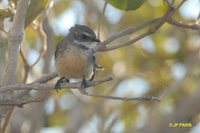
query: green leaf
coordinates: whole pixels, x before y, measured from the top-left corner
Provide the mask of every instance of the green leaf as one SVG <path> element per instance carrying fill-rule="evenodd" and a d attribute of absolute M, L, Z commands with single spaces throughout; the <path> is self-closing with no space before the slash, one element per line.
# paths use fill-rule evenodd
<path fill-rule="evenodd" d="M 6 18 L 8 17 L 12 17 L 14 15 L 10 12 L 11 11 L 7 9 L 3 10 L 5 9 L 0 9 L 0 21 L 2 21 Z"/>
<path fill-rule="evenodd" d="M 25 27 L 27 27 L 31 22 L 32 24 L 33 19 L 34 21 L 39 14 L 40 16 L 40 12 L 41 13 L 47 8 L 51 1 L 52 0 L 31 0 L 31 2 L 28 8 L 27 14 L 26 17 Z"/>
<path fill-rule="evenodd" d="M 135 10 L 139 8 L 143 4 L 145 0 L 108 0 L 109 3 L 113 6 L 119 9 L 127 11 L 130 10 Z"/>

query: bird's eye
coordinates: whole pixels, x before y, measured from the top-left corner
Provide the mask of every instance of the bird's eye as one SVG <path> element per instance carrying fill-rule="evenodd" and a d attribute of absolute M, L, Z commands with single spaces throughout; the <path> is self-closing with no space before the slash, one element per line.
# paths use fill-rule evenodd
<path fill-rule="evenodd" d="M 85 39 L 89 38 L 86 34 L 82 34 L 82 38 Z"/>

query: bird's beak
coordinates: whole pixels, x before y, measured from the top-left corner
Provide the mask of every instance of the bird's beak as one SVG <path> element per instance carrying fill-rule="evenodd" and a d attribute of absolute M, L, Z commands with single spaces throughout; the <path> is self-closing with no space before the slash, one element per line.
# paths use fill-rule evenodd
<path fill-rule="evenodd" d="M 100 40 L 96 38 L 96 39 L 93 40 L 96 42 L 102 42 Z"/>

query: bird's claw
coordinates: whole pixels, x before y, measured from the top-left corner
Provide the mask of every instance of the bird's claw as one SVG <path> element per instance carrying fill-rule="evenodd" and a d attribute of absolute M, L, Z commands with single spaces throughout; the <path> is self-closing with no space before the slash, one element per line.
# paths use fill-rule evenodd
<path fill-rule="evenodd" d="M 60 89 L 61 91 L 61 84 L 67 82 L 68 84 L 69 80 L 67 79 L 64 78 L 66 77 L 63 77 L 59 79 L 56 83 L 54 88 L 56 91 L 57 93 Z"/>
<path fill-rule="evenodd" d="M 81 88 L 80 86 L 79 91 L 83 94 L 89 94 L 86 92 L 87 82 L 84 78 L 81 85 Z"/>
<path fill-rule="evenodd" d="M 54 88 L 58 94 L 59 90 L 61 90 L 61 82 L 57 81 L 57 83 L 56 83 Z"/>

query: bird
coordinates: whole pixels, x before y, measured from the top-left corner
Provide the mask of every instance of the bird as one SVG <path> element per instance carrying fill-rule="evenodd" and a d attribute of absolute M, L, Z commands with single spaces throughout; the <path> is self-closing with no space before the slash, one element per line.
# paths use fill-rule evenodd
<path fill-rule="evenodd" d="M 101 68 L 101 66 L 100 65 L 96 65 L 96 58 L 95 53 L 93 49 L 100 41 L 101 40 L 97 39 L 96 35 L 92 29 L 87 26 L 83 25 L 79 25 L 77 23 L 75 26 L 71 27 L 68 34 L 57 44 L 55 52 L 55 65 L 56 71 L 60 78 L 56 83 L 55 85 L 55 89 L 57 90 L 61 89 L 61 84 L 66 82 L 68 83 L 70 79 L 81 79 L 82 81 L 81 86 L 79 89 L 82 93 L 86 93 L 85 89 L 87 86 L 87 80 L 91 80 L 90 81 L 94 79 L 95 71 L 96 68 Z"/>

